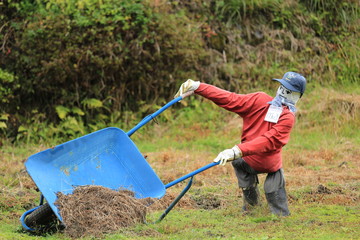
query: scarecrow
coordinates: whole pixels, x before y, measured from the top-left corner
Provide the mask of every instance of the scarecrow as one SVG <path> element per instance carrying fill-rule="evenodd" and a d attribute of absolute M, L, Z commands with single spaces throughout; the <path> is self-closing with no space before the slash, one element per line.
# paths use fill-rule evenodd
<path fill-rule="evenodd" d="M 179 96 L 185 93 L 193 92 L 206 98 L 212 101 L 220 107 L 237 114 L 243 119 L 243 127 L 240 143 L 219 153 L 213 162 L 219 162 L 220 165 L 224 165 L 228 162 L 232 162 L 238 182 L 239 187 L 242 189 L 244 202 L 242 210 L 248 211 L 250 207 L 259 204 L 258 178 L 258 174 L 266 173 L 267 175 L 264 184 L 264 190 L 268 204 L 272 213 L 281 216 L 287 216 L 291 213 L 288 208 L 287 193 L 286 195 L 284 172 L 282 166 L 282 147 L 288 143 L 291 131 L 295 122 L 296 104 L 305 91 L 306 85 L 306 79 L 298 73 L 292 72 L 286 72 L 281 79 L 272 79 L 278 81 L 280 85 L 274 98 L 263 92 L 258 92 L 247 94 L 239 94 L 221 89 L 209 84 L 203 83 L 189 79 L 182 84 L 175 97 Z"/>

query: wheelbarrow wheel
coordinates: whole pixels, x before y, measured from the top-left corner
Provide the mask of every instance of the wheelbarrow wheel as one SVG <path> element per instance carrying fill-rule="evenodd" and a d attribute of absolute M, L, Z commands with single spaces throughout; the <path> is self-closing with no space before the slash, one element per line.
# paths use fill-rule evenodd
<path fill-rule="evenodd" d="M 27 226 L 34 229 L 37 232 L 45 232 L 57 230 L 61 227 L 57 218 L 53 211 L 48 203 L 44 203 L 46 204 L 41 205 L 36 209 L 28 215 L 26 217 L 24 221 Z"/>

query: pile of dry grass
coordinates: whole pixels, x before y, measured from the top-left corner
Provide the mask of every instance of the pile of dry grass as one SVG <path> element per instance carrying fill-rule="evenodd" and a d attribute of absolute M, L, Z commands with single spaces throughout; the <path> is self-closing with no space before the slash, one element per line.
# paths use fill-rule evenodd
<path fill-rule="evenodd" d="M 136 199 L 134 196 L 134 192 L 127 190 L 122 190 L 116 191 L 100 186 L 82 186 L 76 188 L 72 194 L 65 195 L 61 193 L 58 193 L 58 199 L 55 203 L 58 207 L 64 223 L 66 227 L 65 232 L 68 236 L 73 237 L 93 236 L 98 237 L 111 232 L 117 231 L 121 228 L 131 226 L 137 223 L 141 223 L 145 221 L 146 213 L 147 210 L 146 205 L 150 199 Z"/>

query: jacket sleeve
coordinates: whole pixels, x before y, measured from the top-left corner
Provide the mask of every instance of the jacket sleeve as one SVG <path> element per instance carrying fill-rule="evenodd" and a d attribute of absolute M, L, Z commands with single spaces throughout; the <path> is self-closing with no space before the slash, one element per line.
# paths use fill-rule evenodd
<path fill-rule="evenodd" d="M 204 97 L 212 101 L 220 107 L 232 112 L 240 114 L 244 114 L 249 111 L 250 111 L 252 106 L 251 101 L 249 101 L 251 94 L 238 94 L 221 89 L 209 84 L 201 83 L 199 87 L 195 92 L 195 93 Z"/>
<path fill-rule="evenodd" d="M 237 145 L 241 149 L 243 156 L 254 155 L 264 153 L 268 153 L 280 150 L 283 146 L 287 144 L 290 138 L 290 133 L 295 121 L 294 115 L 292 113 L 288 113 L 280 117 L 279 121 L 271 127 L 271 129 L 260 136 L 250 141 L 243 143 Z"/>

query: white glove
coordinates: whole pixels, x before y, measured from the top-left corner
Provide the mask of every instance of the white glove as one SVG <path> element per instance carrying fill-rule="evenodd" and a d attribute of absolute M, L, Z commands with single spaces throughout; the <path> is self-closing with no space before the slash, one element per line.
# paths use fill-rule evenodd
<path fill-rule="evenodd" d="M 224 150 L 225 151 L 220 152 L 218 156 L 214 159 L 214 162 L 218 162 L 220 161 L 219 165 L 220 165 L 224 166 L 228 161 L 232 161 L 238 158 L 242 157 L 242 153 L 238 146 L 236 144 L 233 148 Z"/>
<path fill-rule="evenodd" d="M 194 81 L 190 79 L 189 79 L 181 85 L 180 88 L 176 94 L 174 98 L 176 98 L 188 92 L 194 91 L 199 87 L 200 83 L 199 81 Z"/>

